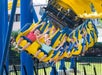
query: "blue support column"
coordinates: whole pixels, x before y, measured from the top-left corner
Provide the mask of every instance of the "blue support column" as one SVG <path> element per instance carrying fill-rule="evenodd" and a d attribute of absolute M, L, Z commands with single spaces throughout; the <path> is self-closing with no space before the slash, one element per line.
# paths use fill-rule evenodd
<path fill-rule="evenodd" d="M 20 0 L 21 1 L 21 29 L 26 23 L 33 23 L 33 15 L 35 15 L 34 21 L 37 22 L 38 19 L 35 12 L 34 12 L 34 10 L 32 11 L 32 5 L 33 3 L 32 0 Z M 34 75 L 34 72 L 33 71 L 34 69 L 33 69 L 33 65 L 34 65 L 33 61 L 30 55 L 25 52 L 22 52 L 21 55 L 20 59 L 21 59 L 21 75 L 26 75 L 25 73 L 25 69 L 26 69 L 27 72 L 27 75 Z M 23 66 L 25 66 L 25 69 L 24 68 Z M 25 30 L 22 30 L 25 31 Z M 35 13 L 35 14 L 34 14 Z"/>
<path fill-rule="evenodd" d="M 0 41 L 0 65 L 1 63 L 1 62 L 3 54 L 3 49 L 5 42 L 5 38 L 7 33 L 8 25 L 8 8 L 7 3 L 8 5 L 8 0 L 0 0 L 0 29 L 1 27 L 0 32 L 1 32 L 0 39 L 1 43 Z M 6 67 L 7 69 L 8 67 L 8 62 L 7 60 Z"/>
<path fill-rule="evenodd" d="M 4 14 L 5 17 L 4 18 L 5 22 L 4 20 L 3 29 L 3 35 L 4 33 L 3 38 L 3 44 L 7 43 L 6 42 L 5 38 L 7 34 L 8 26 L 8 0 L 5 0 L 5 4 L 4 7 L 1 8 L 4 8 L 5 13 Z M 8 73 L 9 70 L 9 59 L 8 61 L 9 57 L 8 59 L 9 54 L 7 54 L 6 62 L 5 65 L 7 69 L 8 74 L 9 72 Z M 9 53 L 9 49 L 8 47 L 8 51 Z"/>
<path fill-rule="evenodd" d="M 50 75 L 58 75 L 58 73 L 56 69 L 56 68 L 55 64 L 53 67 L 52 65 L 52 71 L 51 69 Z"/>
<path fill-rule="evenodd" d="M 12 27 L 13 27 L 13 19 L 14 19 L 14 14 L 15 14 L 16 6 L 17 5 L 17 0 L 14 0 L 13 4 L 12 11 L 11 11 L 11 18 L 10 18 L 9 27 L 8 27 L 8 18 L 7 17 L 8 17 L 8 14 L 7 11 L 8 11 L 8 7 L 7 8 L 8 0 L 1 0 L 1 5 L 2 7 L 0 7 L 3 12 L 3 13 L 1 14 L 3 18 L 2 18 L 2 21 L 1 22 L 3 23 L 1 25 L 3 30 L 2 30 L 2 34 L 4 34 L 4 35 L 2 35 L 2 40 L 4 43 L 3 43 L 2 49 L 3 49 L 3 52 L 2 53 L 1 63 L 0 63 L 0 75 L 3 75 L 3 67 L 5 63 L 7 58 L 7 54 L 8 54 L 8 46 L 9 46 L 10 36 L 11 35 Z M 8 28 L 8 30 L 6 30 Z M 7 28 L 4 27 L 7 27 Z M 3 6 L 5 6 L 3 7 Z M 0 16 L 1 17 L 1 16 Z M 7 32 L 7 33 L 6 33 Z M 6 34 L 6 35 L 5 34 Z"/>
<path fill-rule="evenodd" d="M 8 8 L 7 3 L 8 5 L 8 0 L 0 0 L 0 29 L 1 27 L 0 32 L 1 32 L 0 39 L 1 43 L 0 41 L 0 60 L 1 58 L 3 53 L 3 47 L 5 43 L 5 38 L 7 33 L 8 23 Z M 1 63 L 1 60 L 0 61 Z"/>
<path fill-rule="evenodd" d="M 73 56 L 74 57 L 71 57 L 70 63 L 71 61 L 70 69 L 73 70 L 74 70 L 74 75 L 77 75 L 77 57 Z"/>
<path fill-rule="evenodd" d="M 35 10 L 33 6 L 33 3 L 32 6 L 32 10 L 33 16 L 35 23 L 38 22 L 38 18 Z"/>
<path fill-rule="evenodd" d="M 3 28 L 2 30 L 3 26 L 3 17 L 5 17 L 1 15 L 4 13 L 4 12 L 2 8 L 3 5 L 4 7 L 3 1 L 5 0 L 0 0 L 0 29 L 1 27 L 0 32 L 1 32 L 0 39 L 0 62 L 1 64 L 1 60 L 3 49 Z"/>
<path fill-rule="evenodd" d="M 70 62 L 70 69 L 74 69 L 75 67 L 75 58 L 73 57 L 71 57 Z"/>
<path fill-rule="evenodd" d="M 59 70 L 66 70 L 65 63 L 65 59 L 63 59 L 60 61 L 60 65 Z"/>

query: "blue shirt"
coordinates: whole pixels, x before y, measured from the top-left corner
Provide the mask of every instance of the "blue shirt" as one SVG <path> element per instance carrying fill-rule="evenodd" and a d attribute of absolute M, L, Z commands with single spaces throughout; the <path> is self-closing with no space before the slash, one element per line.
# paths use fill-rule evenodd
<path fill-rule="evenodd" d="M 41 44 L 43 50 L 48 53 L 53 49 L 52 47 L 47 45 L 43 43 L 44 44 Z"/>
<path fill-rule="evenodd" d="M 73 48 L 74 44 L 71 42 L 70 41 L 69 46 L 67 50 L 68 53 L 70 50 L 70 53 Z"/>

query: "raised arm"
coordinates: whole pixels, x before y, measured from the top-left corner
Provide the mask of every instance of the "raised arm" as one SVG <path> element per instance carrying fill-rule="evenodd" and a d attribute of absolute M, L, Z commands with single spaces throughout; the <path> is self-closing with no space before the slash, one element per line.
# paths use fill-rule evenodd
<path fill-rule="evenodd" d="M 39 35 L 38 38 L 40 38 L 44 35 L 49 31 L 50 31 L 51 28 L 48 28 L 47 31 Z"/>
<path fill-rule="evenodd" d="M 56 48 L 52 50 L 59 50 L 60 47 L 63 46 L 66 41 L 66 38 L 64 38 L 64 41 L 63 39 L 62 43 Z"/>
<path fill-rule="evenodd" d="M 42 44 L 39 40 L 37 37 L 37 42 L 40 44 Z"/>
<path fill-rule="evenodd" d="M 39 24 L 37 22 L 37 25 L 30 31 L 32 32 L 38 27 L 39 27 L 47 22 L 43 22 Z"/>

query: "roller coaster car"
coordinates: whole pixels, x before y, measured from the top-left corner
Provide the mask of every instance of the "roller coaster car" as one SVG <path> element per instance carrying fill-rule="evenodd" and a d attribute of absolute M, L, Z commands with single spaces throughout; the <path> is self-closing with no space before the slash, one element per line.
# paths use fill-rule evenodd
<path fill-rule="evenodd" d="M 40 44 L 36 41 L 34 42 L 27 48 L 26 48 L 25 52 L 26 51 L 30 54 L 34 56 L 36 54 L 37 50 L 39 50 L 41 48 Z M 52 37 L 52 46 L 53 48 L 57 47 L 60 42 L 61 37 L 63 37 L 63 33 L 62 35 L 59 29 L 58 29 L 54 35 Z M 21 32 L 18 36 L 16 40 L 16 43 L 20 38 L 22 36 L 24 36 L 28 34 L 33 27 L 35 27 L 35 24 L 32 24 L 30 28 L 24 32 Z M 51 58 L 53 55 L 53 51 L 54 53 L 53 49 L 50 54 L 49 52 L 49 56 L 42 61 L 46 62 L 51 59 Z M 27 43 L 26 39 L 25 41 L 24 39 L 20 44 L 21 47 L 24 47 Z M 40 52 L 40 53 L 37 58 L 39 59 L 44 56 L 44 52 Z M 57 54 L 53 57 L 55 58 L 59 55 Z"/>
<path fill-rule="evenodd" d="M 71 17 L 71 12 L 68 11 L 69 8 L 70 10 L 70 8 L 74 10 L 74 12 L 78 15 L 83 15 L 81 14 L 86 13 L 90 14 L 92 11 L 92 9 L 90 9 L 90 1 L 82 1 L 78 0 L 77 2 L 74 0 L 55 0 L 57 1 L 53 1 L 55 2 L 65 10 L 61 11 L 59 7 L 55 5 L 54 6 L 52 2 L 52 4 L 48 4 L 47 9 L 46 7 L 46 11 L 48 16 L 49 17 L 54 21 L 52 21 L 54 25 L 55 20 L 57 25 L 57 22 L 60 28 L 63 27 L 71 27 L 69 28 L 73 29 L 77 27 L 83 23 L 83 20 L 79 18 L 76 18 L 75 16 L 77 16 L 73 13 L 74 14 L 74 18 L 73 17 L 72 15 Z M 64 58 L 65 57 L 69 58 L 73 56 L 74 54 L 75 56 L 81 54 L 82 50 L 82 42 L 80 43 L 79 41 L 78 45 L 77 50 L 74 48 L 73 47 L 69 55 L 67 51 L 64 51 L 62 55 L 60 55 L 60 51 L 59 51 L 55 54 L 54 55 L 54 50 L 51 50 L 48 55 L 43 61 L 44 62 L 48 62 L 52 57 L 55 61 L 56 60 L 59 58 L 60 60 Z M 90 37 L 87 39 L 90 39 L 90 43 L 86 38 L 86 44 L 85 49 L 87 52 L 88 48 L 89 48 L 93 46 L 97 41 L 97 35 L 95 29 L 92 25 L 92 23 L 88 23 L 87 28 L 86 26 L 87 35 L 88 33 Z M 51 38 L 51 46 L 54 48 L 56 48 L 61 42 L 66 34 L 65 33 L 63 34 L 60 29 L 58 29 Z M 34 57 L 38 50 L 41 49 L 41 45 L 36 41 L 34 42 L 27 48 L 24 50 L 26 51 Z M 18 42 L 18 40 L 19 40 L 21 36 L 26 36 L 30 31 L 31 30 L 36 26 L 36 24 L 32 24 L 30 28 L 23 32 L 20 32 L 20 33 L 16 39 L 16 42 Z M 81 40 L 82 38 L 81 31 L 80 33 L 81 29 L 79 29 L 77 33 L 78 35 L 75 35 L 76 33 L 73 33 L 73 37 L 78 38 L 75 40 Z M 47 28 L 48 30 L 49 25 L 42 25 L 40 28 L 41 31 L 44 32 L 45 32 Z M 42 50 L 36 58 L 41 59 L 45 54 Z M 27 43 L 27 42 L 28 41 L 24 40 L 20 43 L 20 47 L 24 47 Z M 96 6 L 97 5 L 95 1 L 91 0 L 94 5 L 95 5 L 96 10 L 99 10 Z M 40 41 L 44 43 L 44 39 L 43 37 Z M 68 42 L 71 40 L 67 39 L 67 43 Z M 102 11 L 98 11 L 99 13 L 102 12 Z M 75 27 L 75 22 L 77 23 Z M 80 7 L 80 5 L 82 6 L 84 7 Z M 50 32 L 49 35 L 51 35 Z M 101 1 L 100 3 L 102 3 Z M 101 5 L 102 7 L 102 4 Z M 64 12 L 65 11 L 67 12 Z"/>
<path fill-rule="evenodd" d="M 65 57 L 69 58 L 74 55 L 79 55 L 80 54 L 82 50 L 82 46 L 80 42 L 78 45 L 78 50 L 76 50 L 73 48 L 70 53 L 70 54 L 69 56 L 66 50 L 61 56 L 60 55 L 60 51 L 57 52 L 57 54 L 54 54 L 54 50 L 52 50 L 49 54 L 43 61 L 44 62 L 48 62 L 52 57 L 54 60 L 58 59 L 59 55 L 60 57 L 60 60 L 64 58 Z M 54 48 L 56 48 L 63 39 L 66 34 L 64 34 L 58 29 L 55 34 L 51 37 L 52 44 L 50 45 Z M 88 25 L 86 29 L 87 32 L 90 36 L 90 38 L 89 38 L 91 42 L 88 43 L 86 39 L 86 45 L 85 49 L 87 52 L 88 48 L 92 47 L 95 43 L 94 40 L 96 39 L 91 37 L 93 36 L 90 34 L 90 31 L 93 30 L 94 34 L 95 37 L 95 30 L 96 29 L 92 28 L 92 23 L 91 26 L 90 24 L 88 28 Z M 30 45 L 26 50 L 28 53 L 34 56 L 39 49 L 41 48 L 40 44 L 36 41 Z M 24 36 L 28 34 L 32 28 L 36 26 L 35 24 L 32 24 L 31 27 L 24 32 L 21 32 L 18 36 L 16 40 L 16 43 L 22 35 L 23 36 Z M 79 39 L 75 39 L 77 40 L 81 40 L 82 39 L 82 35 L 80 33 L 80 29 L 78 32 L 78 37 L 75 37 L 75 35 L 72 36 Z M 46 54 L 42 51 L 42 53 L 41 51 L 37 58 L 40 59 Z M 43 29 L 44 32 L 48 27 L 48 25 L 45 26 L 47 27 L 44 27 L 45 25 L 41 26 L 40 29 L 41 31 Z M 20 45 L 22 47 L 28 42 L 25 40 L 23 40 Z M 68 38 L 67 41 L 68 42 L 71 40 Z M 40 40 L 43 42 L 42 40 L 45 40 L 43 39 Z M 44 31 L 43 26 L 45 29 Z"/>

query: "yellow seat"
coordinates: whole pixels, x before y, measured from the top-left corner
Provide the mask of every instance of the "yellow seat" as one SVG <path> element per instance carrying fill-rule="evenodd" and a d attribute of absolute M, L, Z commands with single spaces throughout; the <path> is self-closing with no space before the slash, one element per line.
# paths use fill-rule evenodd
<path fill-rule="evenodd" d="M 65 51 L 59 58 L 59 60 L 64 59 L 62 58 L 67 57 L 67 52 Z"/>
<path fill-rule="evenodd" d="M 94 38 L 90 37 L 91 42 L 88 46 L 89 48 L 93 46 L 94 44 L 93 39 Z"/>
<path fill-rule="evenodd" d="M 93 26 L 91 22 L 87 24 L 89 25 L 88 26 L 91 31 L 93 31 L 94 35 L 94 41 L 95 39 L 94 43 L 98 42 L 97 41 L 97 37 L 95 29 L 94 30 Z"/>
<path fill-rule="evenodd" d="M 98 41 L 98 38 L 95 32 L 94 31 L 95 43 Z"/>
<path fill-rule="evenodd" d="M 72 50 L 72 55 L 77 55 L 81 54 L 82 49 L 82 45 L 80 43 L 78 46 L 78 50 L 73 49 L 75 50 L 73 52 Z"/>
<path fill-rule="evenodd" d="M 59 58 L 60 60 L 66 57 L 66 58 L 69 58 L 72 57 L 72 52 L 70 53 L 70 55 L 68 55 L 68 53 L 66 51 Z M 73 50 L 72 50 L 73 51 Z"/>
<path fill-rule="evenodd" d="M 88 44 L 87 39 L 86 42 L 85 51 L 87 51 L 89 47 Z"/>

